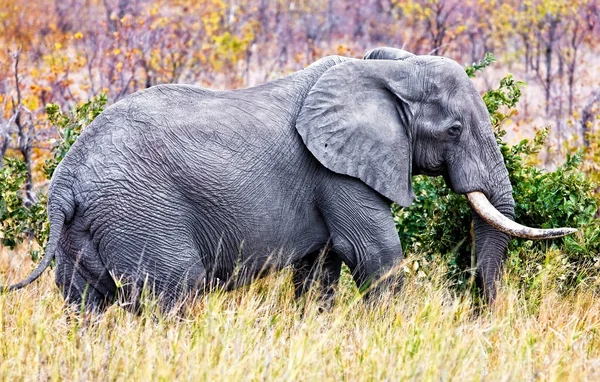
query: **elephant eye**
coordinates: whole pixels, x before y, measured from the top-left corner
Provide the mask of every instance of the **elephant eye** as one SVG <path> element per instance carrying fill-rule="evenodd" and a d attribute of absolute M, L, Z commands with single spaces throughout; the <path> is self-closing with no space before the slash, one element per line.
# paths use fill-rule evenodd
<path fill-rule="evenodd" d="M 456 123 L 456 124 L 451 125 L 448 130 L 448 134 L 452 137 L 458 137 L 460 134 L 462 127 L 460 123 Z"/>

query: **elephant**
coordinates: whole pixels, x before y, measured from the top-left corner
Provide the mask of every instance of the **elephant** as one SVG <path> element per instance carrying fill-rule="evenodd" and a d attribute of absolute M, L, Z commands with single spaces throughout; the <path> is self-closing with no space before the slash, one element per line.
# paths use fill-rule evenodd
<path fill-rule="evenodd" d="M 414 198 L 411 180 L 414 175 L 442 176 L 453 192 L 466 195 L 473 208 L 477 259 L 477 276 L 487 301 L 494 302 L 510 235 L 535 238 L 559 237 L 575 231 L 569 228 L 541 230 L 519 225 L 514 220 L 513 190 L 482 99 L 462 66 L 447 57 L 417 56 L 403 50 L 384 47 L 370 51 L 361 59 L 338 56 L 324 57 L 304 69 L 268 83 L 244 89 L 216 91 L 189 85 L 165 84 L 138 91 L 107 108 L 82 133 L 53 174 L 48 195 L 50 234 L 44 258 L 26 280 L 2 289 L 16 290 L 34 281 L 56 259 L 56 283 L 68 304 L 100 312 L 112 304 L 119 292 L 136 304 L 143 288 L 150 286 L 166 311 L 184 297 L 216 288 L 231 289 L 291 265 L 297 297 L 318 281 L 325 299 L 333 299 L 342 264 L 348 265 L 357 286 L 368 286 L 367 299 L 383 290 L 400 290 L 401 276 L 383 278 L 402 262 L 403 253 L 390 208 L 392 203 L 409 207 Z"/>

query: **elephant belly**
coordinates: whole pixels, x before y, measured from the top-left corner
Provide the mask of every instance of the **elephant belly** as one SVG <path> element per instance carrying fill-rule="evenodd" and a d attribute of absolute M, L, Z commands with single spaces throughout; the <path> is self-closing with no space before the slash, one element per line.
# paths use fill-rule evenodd
<path fill-rule="evenodd" d="M 209 274 L 222 280 L 229 279 L 234 273 L 237 279 L 235 285 L 244 284 L 255 278 L 263 276 L 269 271 L 281 269 L 310 253 L 321 249 L 326 245 L 328 238 L 327 229 L 316 211 L 309 208 L 303 210 L 285 209 L 286 213 L 281 214 L 281 208 L 273 208 L 273 203 L 253 203 L 249 202 L 245 208 L 233 209 L 224 217 L 213 219 L 197 223 L 196 235 L 199 249 Z M 215 221 L 225 221 L 229 224 L 220 224 Z"/>

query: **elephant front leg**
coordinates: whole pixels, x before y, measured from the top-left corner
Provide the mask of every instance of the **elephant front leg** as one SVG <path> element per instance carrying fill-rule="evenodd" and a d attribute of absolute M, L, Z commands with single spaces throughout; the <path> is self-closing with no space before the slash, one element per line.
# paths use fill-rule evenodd
<path fill-rule="evenodd" d="M 342 262 L 341 258 L 331 250 L 326 249 L 311 253 L 292 265 L 293 271 L 292 277 L 294 285 L 296 299 L 302 297 L 313 285 L 317 285 L 319 303 L 327 309 L 333 306 L 336 291 L 340 275 Z"/>
<path fill-rule="evenodd" d="M 401 246 L 398 240 L 397 245 L 382 245 L 382 243 L 372 242 L 368 245 L 355 247 L 354 244 L 346 243 L 340 245 L 346 248 L 347 257 L 354 258 L 348 264 L 356 284 L 366 301 L 370 302 L 375 302 L 382 296 L 389 293 L 394 294 L 400 292 L 403 282 L 403 278 L 399 266 L 403 258 Z M 393 233 L 397 236 L 395 229 Z"/>
<path fill-rule="evenodd" d="M 335 193 L 327 202 L 323 203 L 322 212 L 331 236 L 332 248 L 349 267 L 356 283 L 360 290 L 365 292 L 365 298 L 372 301 L 379 297 L 383 292 L 396 292 L 401 289 L 402 278 L 398 268 L 403 258 L 401 245 L 390 208 L 390 202 L 362 183 L 348 178 L 343 186 L 336 188 Z"/>

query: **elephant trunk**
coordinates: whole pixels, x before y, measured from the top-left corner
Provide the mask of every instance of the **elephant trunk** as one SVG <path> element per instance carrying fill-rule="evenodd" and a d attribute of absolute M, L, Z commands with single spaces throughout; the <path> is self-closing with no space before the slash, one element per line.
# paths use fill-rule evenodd
<path fill-rule="evenodd" d="M 496 295 L 497 283 L 501 280 L 503 265 L 510 236 L 482 218 L 472 204 L 472 213 L 474 222 L 475 238 L 475 245 L 477 260 L 477 281 L 479 286 L 482 287 L 486 299 L 490 304 L 494 302 Z M 512 188 L 506 175 L 505 184 L 496 190 L 490 197 L 489 203 L 498 214 L 502 215 L 505 219 L 510 221 L 514 220 L 514 201 L 512 197 Z"/>

